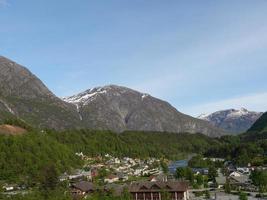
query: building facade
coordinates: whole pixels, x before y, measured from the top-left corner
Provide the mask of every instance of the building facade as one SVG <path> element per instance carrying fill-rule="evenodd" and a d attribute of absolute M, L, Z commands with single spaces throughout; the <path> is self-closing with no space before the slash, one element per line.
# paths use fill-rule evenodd
<path fill-rule="evenodd" d="M 133 200 L 163 200 L 167 199 L 176 200 L 187 200 L 189 199 L 188 190 L 188 183 L 186 182 L 180 182 L 174 181 L 172 182 L 140 182 L 132 183 L 129 187 L 129 192 L 131 193 L 132 197 Z"/>

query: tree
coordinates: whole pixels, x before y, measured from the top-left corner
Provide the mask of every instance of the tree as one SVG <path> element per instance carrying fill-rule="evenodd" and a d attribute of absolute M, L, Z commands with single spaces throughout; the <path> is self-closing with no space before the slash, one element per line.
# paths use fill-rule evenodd
<path fill-rule="evenodd" d="M 132 199 L 131 195 L 127 189 L 125 188 L 124 187 L 121 198 L 123 200 L 131 200 Z"/>
<path fill-rule="evenodd" d="M 181 167 L 177 167 L 179 168 L 176 168 L 175 178 L 180 179 L 184 179 L 186 175 L 186 171 L 185 168 Z"/>
<path fill-rule="evenodd" d="M 196 177 L 197 184 L 200 186 L 203 185 L 204 179 L 203 181 L 203 176 L 200 174 L 199 173 Z"/>
<path fill-rule="evenodd" d="M 205 199 L 210 199 L 210 193 L 207 189 L 205 192 Z"/>
<path fill-rule="evenodd" d="M 161 198 L 164 200 L 171 200 L 171 198 L 170 193 L 164 190 L 161 192 Z"/>
<path fill-rule="evenodd" d="M 261 193 L 266 191 L 267 189 L 267 171 L 264 171 L 256 170 L 252 172 L 250 177 L 254 185 L 258 187 L 259 188 L 259 192 Z"/>
<path fill-rule="evenodd" d="M 107 172 L 106 168 L 102 168 L 98 170 L 98 175 L 95 180 L 97 180 L 98 184 L 102 185 L 104 182 L 105 177 L 108 175 L 108 170 Z"/>
<path fill-rule="evenodd" d="M 208 159 L 206 160 L 205 161 L 201 155 L 197 155 L 197 156 L 192 157 L 188 164 L 190 167 L 197 168 L 204 168 L 208 167 L 209 161 Z"/>
<path fill-rule="evenodd" d="M 239 200 L 248 200 L 247 194 L 243 192 L 242 191 L 239 195 Z"/>
<path fill-rule="evenodd" d="M 59 174 L 54 164 L 52 164 L 45 166 L 42 171 L 41 169 L 40 177 L 41 189 L 45 191 L 54 190 L 55 190 L 58 184 L 59 184 L 59 180 L 58 178 Z"/>
<path fill-rule="evenodd" d="M 224 187 L 225 193 L 229 193 L 227 194 L 231 193 L 231 188 L 229 180 L 227 179 L 225 184 Z"/>
<path fill-rule="evenodd" d="M 194 174 L 191 168 L 187 167 L 185 170 L 186 172 L 186 180 L 189 180 L 192 185 L 194 182 Z"/>
<path fill-rule="evenodd" d="M 169 171 L 168 166 L 165 161 L 164 163 L 164 160 L 161 160 L 160 163 L 160 165 L 162 169 L 164 174 L 168 174 L 168 169 Z"/>
<path fill-rule="evenodd" d="M 214 166 L 210 166 L 209 169 L 208 176 L 211 180 L 215 182 L 215 179 L 218 175 L 216 168 Z"/>

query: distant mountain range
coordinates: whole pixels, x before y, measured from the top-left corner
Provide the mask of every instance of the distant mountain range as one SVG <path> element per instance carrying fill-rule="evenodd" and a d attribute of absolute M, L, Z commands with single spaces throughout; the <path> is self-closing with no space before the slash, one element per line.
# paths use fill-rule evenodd
<path fill-rule="evenodd" d="M 245 132 L 260 118 L 263 113 L 259 112 L 249 111 L 244 108 L 239 109 L 241 110 L 232 109 L 224 110 L 215 112 L 207 115 L 203 114 L 198 117 L 200 119 L 208 121 L 215 126 L 219 128 L 223 129 L 228 132 L 235 133 L 237 133 L 236 134 Z"/>
<path fill-rule="evenodd" d="M 59 130 L 68 129 L 78 129 L 83 128 L 109 130 L 120 132 L 128 130 L 170 132 L 179 133 L 183 132 L 196 133 L 202 133 L 209 136 L 216 137 L 226 134 L 225 131 L 215 127 L 205 121 L 188 116 L 179 112 L 167 102 L 161 100 L 125 87 L 112 85 L 90 89 L 84 92 L 67 98 L 61 99 L 57 97 L 34 75 L 26 68 L 4 57 L 0 57 L 0 121 L 5 119 L 14 117 L 19 118 L 36 127 L 43 128 L 51 128 Z"/>

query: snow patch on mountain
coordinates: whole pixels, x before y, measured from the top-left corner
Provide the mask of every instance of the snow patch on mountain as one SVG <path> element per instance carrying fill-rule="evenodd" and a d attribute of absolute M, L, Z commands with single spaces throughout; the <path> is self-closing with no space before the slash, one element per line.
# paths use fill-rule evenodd
<path fill-rule="evenodd" d="M 203 114 L 200 114 L 197 118 L 205 120 L 210 114 L 205 113 L 201 113 Z"/>
<path fill-rule="evenodd" d="M 73 96 L 67 97 L 62 98 L 63 101 L 80 106 L 77 107 L 87 105 L 91 102 L 95 100 L 98 95 L 108 94 L 111 95 L 116 96 L 120 96 L 129 90 L 125 89 L 127 88 L 120 87 L 119 89 L 120 91 L 113 90 L 119 87 L 117 86 L 113 85 L 110 85 L 102 87 L 97 87 L 90 89 L 86 90 L 86 91 Z M 143 100 L 151 95 L 145 93 L 141 93 L 141 99 Z"/>
<path fill-rule="evenodd" d="M 63 100 L 69 103 L 71 103 L 77 105 L 87 105 L 87 104 L 95 99 L 94 97 L 100 94 L 104 94 L 108 92 L 107 91 L 105 87 L 97 87 L 88 90 L 77 95 L 75 95 L 68 97 L 64 97 Z"/>
<path fill-rule="evenodd" d="M 240 133 L 245 131 L 263 114 L 259 112 L 249 111 L 244 108 L 242 108 L 238 110 L 234 109 L 231 109 L 219 111 L 209 114 L 203 114 L 198 117 L 198 118 L 203 120 L 208 121 L 215 126 L 224 129 L 224 130 L 236 133 Z"/>
<path fill-rule="evenodd" d="M 142 99 L 142 100 L 147 97 L 151 95 L 144 93 L 143 93 L 141 97 Z"/>

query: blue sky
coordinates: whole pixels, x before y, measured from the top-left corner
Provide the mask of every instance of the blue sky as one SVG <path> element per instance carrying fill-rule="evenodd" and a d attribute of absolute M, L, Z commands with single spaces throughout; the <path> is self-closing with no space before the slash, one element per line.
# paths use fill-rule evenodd
<path fill-rule="evenodd" d="M 194 116 L 222 109 L 246 107 L 251 110 L 266 111 L 267 105 L 267 0 L 224 0 L 220 1 L 206 0 L 76 0 L 0 0 L 0 54 L 9 58 L 27 67 L 35 74 L 58 96 L 68 96 L 92 87 L 113 84 L 121 85 L 145 92 L 169 102 L 180 111 Z"/>

